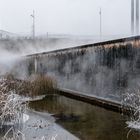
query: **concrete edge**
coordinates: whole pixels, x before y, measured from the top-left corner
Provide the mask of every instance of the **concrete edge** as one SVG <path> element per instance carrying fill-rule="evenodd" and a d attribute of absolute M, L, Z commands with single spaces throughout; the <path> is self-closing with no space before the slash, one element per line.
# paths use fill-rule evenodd
<path fill-rule="evenodd" d="M 126 106 L 123 106 L 121 103 L 113 101 L 108 101 L 110 100 L 105 99 L 95 96 L 90 96 L 83 94 L 82 93 L 71 90 L 67 89 L 58 89 L 58 90 L 57 94 L 73 99 L 80 101 L 81 101 L 94 105 L 107 109 L 113 111 L 120 113 L 127 114 L 125 115 L 130 115 L 130 113 L 132 113 L 130 108 Z"/>

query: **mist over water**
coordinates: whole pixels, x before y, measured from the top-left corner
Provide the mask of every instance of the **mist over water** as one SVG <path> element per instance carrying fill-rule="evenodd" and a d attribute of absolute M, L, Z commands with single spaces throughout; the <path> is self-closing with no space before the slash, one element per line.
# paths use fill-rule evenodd
<path fill-rule="evenodd" d="M 14 67 L 17 63 L 22 60 L 24 56 L 37 53 L 53 51 L 53 50 L 57 50 L 65 48 L 77 47 L 78 46 L 87 44 L 91 44 L 95 42 L 100 42 L 101 40 L 101 38 L 98 36 L 73 36 L 69 35 L 65 36 L 66 35 L 60 36 L 60 35 L 58 36 L 51 36 L 48 38 L 43 38 L 42 36 L 42 39 L 36 38 L 36 40 L 28 39 L 6 39 L 0 40 L 0 58 L 1 56 L 0 63 L 0 68 L 1 66 L 0 74 L 2 75 L 9 72 L 13 71 Z M 123 36 L 104 36 L 102 37 L 102 41 L 121 37 Z"/>
<path fill-rule="evenodd" d="M 24 56 L 36 53 L 45 52 L 54 50 L 59 49 L 73 47 L 84 44 L 92 42 L 91 39 L 82 39 L 84 40 L 79 39 L 63 38 L 52 38 L 48 39 L 38 39 L 34 40 L 26 39 L 10 39 L 0 40 L 0 58 L 1 56 L 0 63 L 0 69 L 1 67 L 0 74 L 2 75 L 6 73 L 12 72 L 11 71 L 15 68 L 13 67 L 22 60 Z"/>

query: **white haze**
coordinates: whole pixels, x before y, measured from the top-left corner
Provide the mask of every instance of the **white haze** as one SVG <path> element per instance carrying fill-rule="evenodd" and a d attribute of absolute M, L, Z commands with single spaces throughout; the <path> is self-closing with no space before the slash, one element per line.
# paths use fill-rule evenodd
<path fill-rule="evenodd" d="M 100 41 L 99 34 L 100 24 L 99 16 L 99 12 L 100 6 L 102 9 L 102 34 L 103 32 L 102 40 L 107 40 L 112 38 L 116 38 L 124 36 L 130 36 L 130 9 L 131 0 L 70 0 L 21 0 L 0 0 L 0 27 L 2 30 L 6 30 L 13 33 L 22 34 L 20 33 L 31 35 L 32 20 L 30 15 L 32 14 L 33 9 L 35 10 L 36 20 L 36 36 L 41 34 L 46 35 L 47 33 L 52 34 L 68 34 L 75 35 L 74 37 L 70 37 L 59 39 L 56 41 L 51 42 L 48 38 L 48 43 L 38 43 L 35 45 L 31 45 L 33 44 L 27 42 L 23 43 L 15 43 L 15 46 L 9 48 L 11 45 L 11 43 L 7 44 L 0 44 L 0 60 L 1 70 L 0 74 L 5 73 L 12 70 L 16 62 L 20 60 L 19 58 L 26 55 L 36 53 L 64 48 L 74 47 L 81 45 Z"/>
<path fill-rule="evenodd" d="M 51 38 L 43 39 L 42 40 L 38 39 L 35 44 L 30 40 L 20 40 L 12 39 L 8 41 L 2 41 L 2 44 L 0 41 L 0 75 L 2 75 L 10 72 L 14 70 L 15 68 L 15 66 L 24 56 L 37 53 L 53 51 L 54 50 L 66 48 L 75 47 L 82 45 L 89 44 L 101 41 L 109 40 L 123 37 L 125 36 L 103 36 L 102 39 L 98 36 L 62 36 L 64 37 L 58 36 L 51 36 Z M 23 71 L 19 74 L 24 77 L 26 75 L 27 69 L 23 67 L 24 71 Z M 17 69 L 16 71 L 18 71 Z"/>
<path fill-rule="evenodd" d="M 32 20 L 30 16 L 34 8 L 35 12 L 36 18 L 36 35 L 42 34 L 53 33 L 58 34 L 91 35 L 99 35 L 100 27 L 99 22 L 100 24 L 99 12 L 100 6 L 102 9 L 102 25 L 103 35 L 120 35 L 124 34 L 126 35 L 130 35 L 131 4 L 131 0 L 0 0 L 0 28 L 11 32 L 20 34 L 21 33 L 27 34 L 31 34 Z"/>
<path fill-rule="evenodd" d="M 49 39 L 43 40 L 39 40 L 34 43 L 30 40 L 21 40 L 23 41 L 16 40 L 2 41 L 2 44 L 0 41 L 0 75 L 4 75 L 5 74 L 13 71 L 13 70 L 17 68 L 15 67 L 18 62 L 23 59 L 26 55 L 30 55 L 31 54 L 45 52 L 52 51 L 57 49 L 61 49 L 65 48 L 74 47 L 81 45 L 95 42 L 96 41 L 92 39 L 88 39 L 68 38 L 51 38 Z M 25 74 L 26 76 L 27 69 L 23 67 L 22 69 L 23 71 L 19 73 L 24 76 Z M 16 71 L 18 71 L 17 69 Z"/>

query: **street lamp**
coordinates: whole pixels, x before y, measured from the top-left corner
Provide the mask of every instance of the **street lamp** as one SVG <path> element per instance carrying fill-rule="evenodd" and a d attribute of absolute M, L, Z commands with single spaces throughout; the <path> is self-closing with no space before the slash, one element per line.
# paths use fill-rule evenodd
<path fill-rule="evenodd" d="M 32 31 L 32 38 L 35 39 L 35 13 L 33 9 L 33 14 L 29 15 L 31 16 L 33 20 Z"/>

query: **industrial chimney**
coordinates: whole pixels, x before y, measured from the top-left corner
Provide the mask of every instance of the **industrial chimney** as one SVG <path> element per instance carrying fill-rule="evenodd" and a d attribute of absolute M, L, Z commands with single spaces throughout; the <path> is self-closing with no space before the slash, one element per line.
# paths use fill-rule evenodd
<path fill-rule="evenodd" d="M 139 0 L 136 0 L 136 33 L 138 36 L 139 32 Z"/>
<path fill-rule="evenodd" d="M 134 35 L 134 0 L 131 0 L 131 34 Z"/>
<path fill-rule="evenodd" d="M 139 35 L 139 0 L 131 0 L 131 34 L 134 35 L 134 34 Z M 136 7 L 135 5 L 136 3 Z"/>

